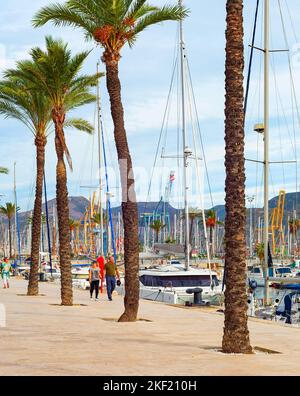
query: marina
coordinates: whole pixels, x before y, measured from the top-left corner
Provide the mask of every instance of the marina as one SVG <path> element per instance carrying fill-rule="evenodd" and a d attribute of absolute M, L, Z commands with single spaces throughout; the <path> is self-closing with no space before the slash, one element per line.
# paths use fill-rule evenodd
<path fill-rule="evenodd" d="M 150 376 L 172 376 L 178 373 L 183 376 L 195 375 L 200 376 L 260 375 L 281 376 L 283 371 L 290 376 L 299 375 L 300 346 L 295 340 L 299 337 L 299 329 L 286 325 L 251 318 L 249 322 L 252 344 L 259 349 L 251 356 L 235 355 L 227 356 L 219 352 L 222 332 L 223 315 L 207 307 L 191 309 L 178 308 L 165 304 L 142 300 L 138 322 L 119 325 L 115 322 L 120 313 L 121 297 L 116 296 L 112 304 L 102 298 L 99 303 L 89 301 L 83 291 L 75 290 L 76 307 L 58 307 L 57 286 L 48 283 L 41 286 L 41 293 L 46 296 L 35 298 L 29 297 L 24 301 L 22 297 L 15 295 L 24 293 L 27 285 L 22 281 L 13 281 L 13 288 L 6 295 L 0 290 L 1 299 L 7 307 L 7 328 L 2 328 L 0 341 L 1 349 L 0 370 L 2 375 L 30 375 L 33 371 L 37 376 L 93 375 L 116 376 L 144 375 L 145 369 Z M 105 340 L 112 337 L 115 341 L 108 345 Z M 265 348 L 268 352 L 262 352 L 259 348 Z M 89 325 L 85 326 L 88 315 Z M 37 323 L 32 328 L 32 322 Z M 270 337 L 270 333 L 277 335 Z M 187 336 L 184 340 L 183 333 Z"/>
<path fill-rule="evenodd" d="M 212 6 L 216 13 L 214 18 L 209 8 L 191 0 L 157 1 L 154 6 L 145 0 L 63 0 L 56 4 L 42 0 L 37 9 L 30 8 L 30 31 L 37 44 L 30 49 L 24 35 L 24 50 L 12 60 L 2 59 L 0 45 L 0 148 L 3 152 L 0 173 L 0 274 L 3 287 L 0 291 L 0 375 L 39 375 L 166 376 L 299 375 L 300 284 L 300 203 L 298 154 L 300 130 L 298 35 L 300 5 L 284 0 L 224 0 L 223 8 Z M 28 135 L 24 148 L 19 148 L 18 131 Z M 45 26 L 52 33 L 39 36 Z M 57 38 L 56 33 L 65 30 L 67 35 Z M 7 4 L 7 15 L 13 12 Z"/>

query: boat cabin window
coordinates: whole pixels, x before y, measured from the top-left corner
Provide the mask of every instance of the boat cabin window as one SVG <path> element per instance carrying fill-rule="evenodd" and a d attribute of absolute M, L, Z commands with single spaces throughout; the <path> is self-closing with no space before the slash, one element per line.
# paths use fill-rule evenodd
<path fill-rule="evenodd" d="M 291 273 L 291 269 L 289 268 L 277 268 L 276 271 L 280 274 L 282 274 Z"/>
<path fill-rule="evenodd" d="M 256 268 L 252 268 L 251 273 L 258 274 L 262 273 L 261 272 L 261 269 L 258 267 L 254 267 Z"/>
<path fill-rule="evenodd" d="M 192 287 L 207 286 L 209 287 L 211 283 L 209 275 L 194 275 L 182 276 L 174 275 L 162 276 L 156 275 L 158 276 L 148 275 L 142 275 L 140 278 L 141 283 L 145 286 L 156 287 Z M 215 286 L 219 286 L 219 282 L 216 275 L 212 275 L 212 279 L 215 285 Z"/>

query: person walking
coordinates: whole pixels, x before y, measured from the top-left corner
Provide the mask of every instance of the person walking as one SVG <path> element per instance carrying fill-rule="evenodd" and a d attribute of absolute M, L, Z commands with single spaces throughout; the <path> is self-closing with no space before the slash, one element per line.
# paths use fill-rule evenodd
<path fill-rule="evenodd" d="M 111 256 L 107 258 L 107 261 L 105 265 L 106 279 L 106 283 L 107 293 L 109 301 L 112 301 L 112 294 L 115 289 L 116 285 L 116 277 L 120 282 L 120 276 L 117 268 L 115 264 L 114 260 L 115 259 Z"/>
<path fill-rule="evenodd" d="M 1 264 L 1 274 L 3 281 L 3 288 L 6 289 L 10 287 L 9 284 L 10 273 L 11 269 L 11 265 L 7 257 L 5 257 L 3 262 Z"/>
<path fill-rule="evenodd" d="M 93 297 L 93 293 L 95 290 L 95 301 L 98 301 L 99 289 L 100 279 L 101 281 L 101 276 L 100 269 L 97 263 L 98 262 L 93 262 L 92 266 L 90 268 L 89 272 L 90 292 L 90 298 L 92 301 Z"/>
<path fill-rule="evenodd" d="M 105 261 L 104 257 L 100 255 L 97 259 L 97 261 L 100 271 L 101 278 L 100 291 L 101 295 L 103 292 L 104 281 L 105 265 Z"/>

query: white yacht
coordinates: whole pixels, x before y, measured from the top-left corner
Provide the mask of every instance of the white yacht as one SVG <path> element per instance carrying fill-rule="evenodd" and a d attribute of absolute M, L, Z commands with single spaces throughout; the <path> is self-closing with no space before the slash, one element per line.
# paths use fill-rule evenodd
<path fill-rule="evenodd" d="M 292 270 L 290 267 L 273 267 L 269 268 L 269 280 L 271 281 L 282 280 L 286 280 L 295 278 L 296 274 Z M 249 281 L 256 281 L 257 285 L 260 286 L 264 286 L 264 276 L 263 271 L 261 267 L 253 267 L 248 273 L 248 277 Z"/>
<path fill-rule="evenodd" d="M 194 301 L 194 293 L 188 294 L 187 289 L 202 288 L 202 298 L 204 301 L 219 305 L 222 298 L 222 287 L 221 283 L 218 279 L 216 272 L 205 269 L 197 269 L 190 267 L 187 271 L 182 264 L 168 264 L 140 270 L 139 276 L 140 284 L 140 298 L 143 299 L 173 304 L 183 304 Z M 124 281 L 121 285 L 117 287 L 118 294 L 124 295 Z"/>
<path fill-rule="evenodd" d="M 89 289 L 90 285 L 89 280 L 89 268 L 85 267 L 73 267 L 72 270 L 72 281 L 73 287 L 76 287 L 85 290 Z"/>
<path fill-rule="evenodd" d="M 248 295 L 248 316 L 262 318 L 266 320 L 272 320 L 278 322 L 300 326 L 300 291 L 295 288 L 293 291 L 292 287 L 290 290 L 278 290 L 277 295 L 273 302 L 271 306 L 265 307 L 258 302 L 255 298 L 255 294 Z"/>

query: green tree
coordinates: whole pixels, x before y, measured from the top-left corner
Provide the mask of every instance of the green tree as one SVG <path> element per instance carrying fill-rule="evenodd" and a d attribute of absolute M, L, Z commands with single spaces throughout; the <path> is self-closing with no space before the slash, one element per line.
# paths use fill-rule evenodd
<path fill-rule="evenodd" d="M 92 219 L 92 221 L 94 224 L 101 225 L 101 216 L 99 212 L 95 213 Z M 104 212 L 103 214 L 103 224 L 106 225 L 107 223 L 107 216 Z"/>
<path fill-rule="evenodd" d="M 162 220 L 155 220 L 154 219 L 153 224 L 150 225 L 150 228 L 154 230 L 156 237 L 155 239 L 157 244 L 159 237 L 159 235 L 160 231 L 166 227 L 167 226 L 160 221 Z"/>
<path fill-rule="evenodd" d="M 294 247 L 298 245 L 298 232 L 300 228 L 300 219 L 291 219 L 293 220 L 289 220 L 288 226 L 289 230 L 289 234 L 292 236 L 291 245 L 294 249 L 293 254 L 296 255 L 297 253 L 297 249 Z"/>
<path fill-rule="evenodd" d="M 35 197 L 32 221 L 31 256 L 32 264 L 31 264 L 27 294 L 30 296 L 37 296 L 39 292 L 38 281 L 39 261 L 42 221 L 42 205 L 43 183 L 45 160 L 45 150 L 48 136 L 51 131 L 52 124 L 52 107 L 51 102 L 44 89 L 36 89 L 32 82 L 36 76 L 28 69 L 34 69 L 36 64 L 32 61 L 18 63 L 16 69 L 11 69 L 4 72 L 5 79 L 0 82 L 0 114 L 7 118 L 15 119 L 24 124 L 33 137 L 36 148 L 36 184 Z M 85 121 L 80 119 L 70 119 L 67 126 L 80 129 L 85 128 Z M 24 69 L 26 63 L 26 74 Z"/>
<path fill-rule="evenodd" d="M 226 279 L 225 302 L 225 318 L 222 348 L 224 353 L 251 353 L 252 349 L 250 344 L 247 317 L 246 270 L 246 218 L 245 195 L 245 167 L 244 144 L 244 91 L 243 87 L 244 55 L 243 0 L 227 0 L 226 61 L 225 75 L 226 81 L 225 126 L 225 160 L 226 176 L 225 187 L 226 191 L 225 204 L 226 213 L 225 226 L 225 273 Z"/>
<path fill-rule="evenodd" d="M 264 258 L 264 243 L 259 243 L 256 245 L 255 252 L 260 261 L 261 266 L 263 266 Z"/>
<path fill-rule="evenodd" d="M 222 225 L 223 225 L 223 222 L 217 220 L 216 213 L 213 209 L 211 209 L 206 212 L 206 225 L 209 230 L 209 244 L 210 254 L 210 258 L 213 258 L 214 254 L 213 243 L 213 233 L 217 224 Z"/>
<path fill-rule="evenodd" d="M 0 214 L 5 215 L 8 221 L 9 241 L 9 258 L 12 258 L 12 219 L 15 214 L 16 210 L 16 207 L 14 203 L 8 202 L 5 206 L 1 206 L 0 209 Z"/>
<path fill-rule="evenodd" d="M 129 149 L 124 122 L 124 113 L 121 95 L 121 85 L 119 77 L 119 62 L 121 58 L 121 50 L 127 44 L 132 47 L 140 33 L 150 26 L 165 21 L 172 20 L 177 21 L 186 16 L 186 10 L 179 6 L 172 6 L 156 7 L 149 4 L 147 0 L 69 0 L 62 5 L 54 4 L 43 8 L 35 15 L 33 22 L 35 27 L 41 26 L 51 21 L 57 26 L 71 26 L 83 30 L 86 38 L 93 40 L 104 49 L 102 59 L 106 67 L 106 81 L 111 104 L 111 112 L 114 125 L 114 133 L 120 167 L 122 190 L 122 210 L 124 227 L 125 279 L 125 311 L 118 321 L 135 321 L 137 317 L 139 298 L 139 250 L 138 227 L 138 213 L 132 168 L 132 161 Z"/>
<path fill-rule="evenodd" d="M 7 168 L 1 167 L 0 168 L 0 174 L 8 174 L 8 172 L 9 172 Z"/>
<path fill-rule="evenodd" d="M 189 238 L 191 245 L 193 245 L 193 236 L 194 226 L 196 219 L 200 217 L 201 216 L 201 212 L 198 208 L 194 208 L 193 207 L 189 208 L 190 229 Z M 192 250 L 191 248 L 190 256 L 192 259 Z"/>
<path fill-rule="evenodd" d="M 61 275 L 61 299 L 62 305 L 69 306 L 73 304 L 72 279 L 71 268 L 71 253 L 69 219 L 69 210 L 67 180 L 67 174 L 64 157 L 66 157 L 70 167 L 72 170 L 72 162 L 70 154 L 66 144 L 64 129 L 70 123 L 66 121 L 66 117 L 69 112 L 81 106 L 95 101 L 95 95 L 91 94 L 90 88 L 96 85 L 99 75 L 80 75 L 79 73 L 89 53 L 90 52 L 83 52 L 73 56 L 67 45 L 60 40 L 55 40 L 50 36 L 46 38 L 46 51 L 39 48 L 33 48 L 30 52 L 33 61 L 24 61 L 18 63 L 18 71 L 10 74 L 22 78 L 26 78 L 30 80 L 32 85 L 32 90 L 43 91 L 50 103 L 51 109 L 51 115 L 55 130 L 55 145 L 57 157 L 56 176 L 56 197 L 58 218 L 59 236 L 59 251 Z M 94 128 L 86 121 L 80 119 L 76 124 L 77 129 L 92 133 Z"/>

